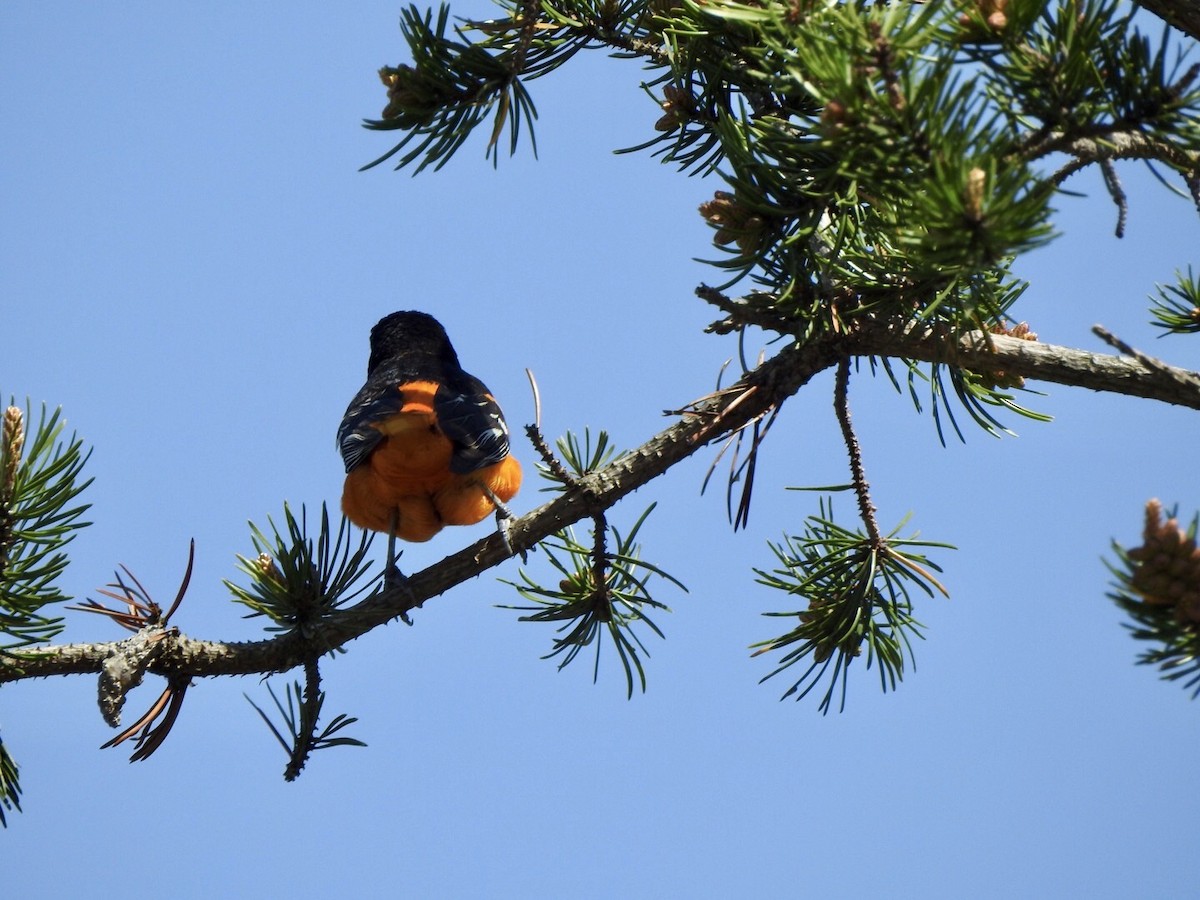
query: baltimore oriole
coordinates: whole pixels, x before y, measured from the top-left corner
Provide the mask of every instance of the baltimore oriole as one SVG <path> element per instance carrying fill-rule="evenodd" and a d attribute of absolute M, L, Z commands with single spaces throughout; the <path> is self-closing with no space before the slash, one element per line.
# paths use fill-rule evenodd
<path fill-rule="evenodd" d="M 463 370 L 443 326 L 429 314 L 401 310 L 381 319 L 371 331 L 367 381 L 347 407 L 336 437 L 346 470 L 341 509 L 358 526 L 389 534 L 388 575 L 394 577 L 394 538 L 416 542 L 427 541 L 446 525 L 473 525 L 495 511 L 500 524 L 509 512 L 502 506 L 518 492 L 522 477 L 520 463 L 509 453 L 509 431 L 499 405 L 483 382 Z"/>

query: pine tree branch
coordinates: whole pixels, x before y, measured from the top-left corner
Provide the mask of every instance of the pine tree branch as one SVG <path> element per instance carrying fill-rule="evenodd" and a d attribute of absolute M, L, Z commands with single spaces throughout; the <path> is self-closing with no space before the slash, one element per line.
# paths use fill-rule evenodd
<path fill-rule="evenodd" d="M 1053 175 L 1054 182 L 1060 184 L 1073 174 L 1091 164 L 1119 159 L 1126 160 L 1158 160 L 1185 173 L 1193 172 L 1200 163 L 1200 158 L 1167 140 L 1157 139 L 1140 131 L 1125 131 L 1113 130 L 1098 138 L 1071 136 L 1053 133 L 1041 139 L 1034 145 L 1024 148 L 1023 155 L 1030 159 L 1042 158 L 1054 153 L 1066 153 L 1074 158 Z"/>
<path fill-rule="evenodd" d="M 976 331 L 963 334 L 955 341 L 948 341 L 932 333 L 911 330 L 905 333 L 877 331 L 865 333 L 852 342 L 855 354 L 884 356 L 951 364 L 978 372 L 999 371 L 1037 380 L 1158 401 L 1200 410 L 1200 374 L 1159 362 L 1152 366 L 1135 359 Z"/>
<path fill-rule="evenodd" d="M 793 393 L 817 373 L 835 364 L 841 354 L 831 343 L 819 346 L 787 348 L 730 388 L 697 405 L 691 413 L 632 452 L 601 469 L 582 477 L 559 497 L 510 523 L 509 540 L 514 555 L 528 550 L 557 531 L 608 508 L 715 439 L 738 429 Z M 324 650 L 339 647 L 504 561 L 510 556 L 496 533 L 409 577 L 403 587 L 378 593 L 355 605 L 326 616 L 307 639 L 294 632 L 260 641 L 230 643 L 198 640 L 170 632 L 162 639 L 159 653 L 147 673 L 199 677 L 277 673 L 295 668 L 311 657 L 314 647 Z M 118 642 L 53 646 L 23 652 L 21 657 L 0 657 L 0 684 L 27 678 L 100 672 L 106 658 L 118 650 Z"/>
<path fill-rule="evenodd" d="M 1200 410 L 1200 375 L 1162 364 L 1149 365 L 1137 360 L 975 331 L 952 341 L 931 332 L 875 326 L 808 345 L 787 347 L 730 387 L 693 406 L 680 420 L 625 456 L 582 478 L 554 500 L 513 521 L 508 535 L 513 553 L 519 555 L 562 528 L 603 511 L 709 443 L 730 434 L 772 410 L 816 375 L 848 356 L 883 356 L 950 364 L 981 372 L 1000 371 L 1033 379 L 1165 402 Z M 511 557 L 496 533 L 411 576 L 403 588 L 384 591 L 322 619 L 309 638 L 294 632 L 261 641 L 227 642 L 196 640 L 171 629 L 162 634 L 155 657 L 144 671 L 165 676 L 205 677 L 276 673 L 302 666 L 314 653 L 342 646 Z M 30 678 L 102 672 L 106 660 L 121 649 L 121 641 L 44 647 L 0 658 L 0 684 Z"/>

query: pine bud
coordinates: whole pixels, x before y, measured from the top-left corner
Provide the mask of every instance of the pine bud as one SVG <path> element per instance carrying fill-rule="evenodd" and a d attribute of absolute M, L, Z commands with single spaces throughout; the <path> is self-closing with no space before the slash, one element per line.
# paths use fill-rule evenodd
<path fill-rule="evenodd" d="M 1126 554 L 1133 565 L 1129 580 L 1130 588 L 1150 605 L 1176 606 L 1176 618 L 1182 621 L 1200 621 L 1195 615 L 1200 614 L 1200 550 L 1194 537 L 1188 535 L 1175 518 L 1162 521 L 1162 505 L 1156 498 L 1146 504 L 1142 546 L 1134 548 Z"/>
<path fill-rule="evenodd" d="M 1022 376 L 1010 374 L 1002 369 L 980 375 L 983 385 L 993 389 L 1022 388 L 1026 382 Z M 1032 341 L 1037 341 L 1037 334 L 1031 331 L 1027 323 L 1022 322 L 1010 328 L 1000 325 L 993 325 L 990 329 L 991 333 Z"/>
<path fill-rule="evenodd" d="M 716 191 L 713 199 L 702 204 L 699 208 L 699 212 L 706 221 L 718 231 L 713 241 L 720 245 L 735 243 L 743 254 L 749 255 L 757 249 L 763 233 L 766 229 L 766 221 L 760 216 L 743 206 L 734 195 L 724 191 Z"/>
<path fill-rule="evenodd" d="M 656 122 L 654 127 L 657 131 L 668 132 L 674 130 L 687 121 L 694 104 L 694 98 L 690 92 L 674 85 L 668 85 L 663 90 L 664 100 L 659 104 L 664 112 L 663 116 Z"/>
<path fill-rule="evenodd" d="M 6 504 L 11 499 L 15 485 L 16 474 L 19 467 L 24 444 L 23 415 L 21 409 L 15 406 L 8 406 L 4 412 L 1 437 L 4 453 L 4 467 L 0 501 Z"/>
<path fill-rule="evenodd" d="M 974 167 L 968 173 L 963 192 L 964 205 L 967 218 L 971 223 L 976 224 L 982 222 L 984 216 L 983 209 L 983 201 L 986 187 L 987 173 L 981 167 Z"/>
<path fill-rule="evenodd" d="M 401 117 L 406 113 L 422 116 L 432 111 L 440 100 L 434 86 L 409 65 L 404 64 L 397 67 L 384 67 L 379 70 L 379 77 L 387 90 L 388 102 L 381 114 L 382 119 L 392 119 Z"/>
<path fill-rule="evenodd" d="M 1002 31 L 1007 27 L 1008 21 L 1004 9 L 1006 5 L 1006 0 L 993 0 L 992 4 L 993 10 L 987 14 L 986 19 L 987 24 L 996 32 Z"/>
<path fill-rule="evenodd" d="M 1008 20 L 1006 12 L 1008 0 L 977 0 L 975 10 L 970 13 L 964 13 L 959 19 L 959 24 L 967 31 L 970 38 L 976 40 L 981 40 L 994 36 L 1008 27 Z"/>
<path fill-rule="evenodd" d="M 273 581 L 277 583 L 281 581 L 281 575 L 273 557 L 264 552 L 259 554 L 253 563 L 254 567 L 257 571 L 260 578 L 265 581 Z"/>
<path fill-rule="evenodd" d="M 839 129 L 848 121 L 848 111 L 844 103 L 836 99 L 831 99 L 826 104 L 820 115 L 820 122 L 831 132 Z"/>

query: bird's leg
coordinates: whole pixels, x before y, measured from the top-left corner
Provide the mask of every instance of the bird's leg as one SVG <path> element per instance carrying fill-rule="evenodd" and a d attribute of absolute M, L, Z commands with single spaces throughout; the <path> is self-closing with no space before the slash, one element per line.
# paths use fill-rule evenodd
<path fill-rule="evenodd" d="M 509 536 L 510 522 L 514 517 L 508 508 L 490 488 L 489 486 L 481 482 L 476 482 L 484 494 L 494 506 L 497 528 L 507 555 L 511 557 L 514 553 Z M 526 561 L 526 555 L 524 551 L 521 552 L 522 562 Z"/>
<path fill-rule="evenodd" d="M 401 588 L 411 595 L 411 590 L 408 586 L 408 579 L 400 571 L 396 562 L 396 536 L 399 525 L 399 507 L 392 510 L 389 526 L 387 552 L 387 561 L 384 576 L 385 589 Z M 412 621 L 407 612 L 402 612 L 401 619 L 408 625 L 412 626 Z"/>

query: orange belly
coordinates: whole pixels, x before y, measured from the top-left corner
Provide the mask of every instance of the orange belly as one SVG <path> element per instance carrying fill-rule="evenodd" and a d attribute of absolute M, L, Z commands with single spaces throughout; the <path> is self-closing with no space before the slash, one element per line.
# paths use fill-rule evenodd
<path fill-rule="evenodd" d="M 346 476 L 341 507 L 347 518 L 361 527 L 386 533 L 391 530 L 394 511 L 397 515 L 397 538 L 417 543 L 431 539 L 444 525 L 474 525 L 496 509 L 481 484 L 504 503 L 517 494 L 522 478 L 520 465 L 512 455 L 493 465 L 462 475 L 450 472 L 451 444 L 437 429 L 431 414 L 414 411 L 396 415 L 379 426 L 385 436 L 366 460 Z"/>

